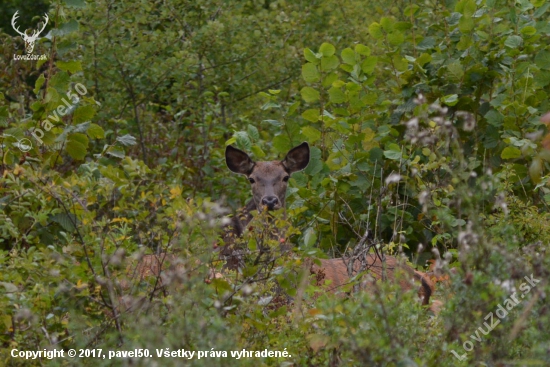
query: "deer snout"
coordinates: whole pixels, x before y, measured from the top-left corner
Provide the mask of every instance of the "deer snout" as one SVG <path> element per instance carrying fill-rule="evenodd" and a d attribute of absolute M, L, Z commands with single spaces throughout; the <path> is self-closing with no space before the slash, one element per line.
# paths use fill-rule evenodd
<path fill-rule="evenodd" d="M 261 204 L 265 206 L 267 206 L 268 210 L 272 210 L 277 206 L 279 206 L 279 199 L 275 196 L 264 196 L 261 201 Z"/>

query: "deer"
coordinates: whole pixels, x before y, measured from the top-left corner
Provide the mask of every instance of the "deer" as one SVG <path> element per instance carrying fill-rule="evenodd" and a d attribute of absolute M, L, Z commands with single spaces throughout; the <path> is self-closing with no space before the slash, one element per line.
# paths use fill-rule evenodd
<path fill-rule="evenodd" d="M 225 269 L 236 270 L 242 266 L 243 251 L 238 248 L 232 239 L 241 236 L 253 218 L 253 212 L 273 211 L 285 208 L 287 186 L 291 175 L 296 172 L 303 170 L 308 166 L 310 158 L 310 150 L 308 142 L 304 142 L 290 150 L 283 160 L 255 162 L 248 154 L 230 145 L 226 146 L 225 155 L 226 164 L 230 171 L 243 175 L 247 178 L 251 186 L 252 198 L 231 220 L 227 226 L 222 247 L 220 251 L 221 258 L 226 262 Z M 387 279 L 395 283 L 397 272 L 401 272 L 406 276 L 399 279 L 399 286 L 406 291 L 412 290 L 416 286 L 423 305 L 429 305 L 430 298 L 434 291 L 434 286 L 426 275 L 415 270 L 395 257 L 376 254 L 366 254 L 367 268 L 375 281 Z M 337 293 L 352 280 L 348 271 L 349 261 L 343 258 L 307 260 L 305 264 L 309 267 L 309 273 L 315 280 L 317 285 L 330 293 Z M 147 264 L 147 269 L 137 271 L 143 275 L 157 275 L 162 269 L 162 261 L 170 259 L 169 255 L 161 254 L 160 257 L 153 255 L 147 255 L 144 259 Z M 374 287 L 367 282 L 363 282 L 362 290 L 374 292 Z M 354 262 L 352 267 L 355 272 L 362 271 L 360 262 Z M 212 278 L 218 278 L 224 275 L 211 271 Z"/>
<path fill-rule="evenodd" d="M 21 32 L 16 24 L 16 21 L 18 17 L 18 11 L 16 11 L 12 18 L 11 24 L 13 28 L 23 39 L 25 43 L 26 53 L 30 55 L 33 51 L 35 43 L 38 37 L 42 32 L 45 28 L 49 20 L 48 15 L 44 13 L 44 22 L 40 30 L 35 30 L 30 36 L 25 32 Z"/>
<path fill-rule="evenodd" d="M 241 236 L 253 217 L 252 212 L 274 211 L 285 208 L 285 201 L 288 182 L 291 175 L 306 168 L 309 162 L 310 156 L 309 145 L 305 142 L 290 150 L 282 161 L 271 161 L 255 162 L 244 152 L 230 145 L 226 147 L 225 154 L 226 164 L 230 171 L 246 176 L 251 185 L 252 193 L 252 199 L 233 216 L 230 225 L 226 227 L 223 239 L 224 244 L 220 252 L 225 262 L 224 269 L 238 270 L 243 264 L 243 254 L 241 249 L 234 245 L 234 239 Z M 281 247 L 282 252 L 287 252 L 290 248 L 286 245 Z"/>
<path fill-rule="evenodd" d="M 248 203 L 232 221 L 233 234 L 240 236 L 252 218 L 251 212 L 255 210 L 260 211 L 266 210 L 270 211 L 284 208 L 288 182 L 291 175 L 306 168 L 310 158 L 310 151 L 308 143 L 304 142 L 290 150 L 282 161 L 255 162 L 244 152 L 230 145 L 226 147 L 225 157 L 227 166 L 232 172 L 246 176 L 251 185 L 252 193 L 252 198 Z M 414 287 L 408 279 L 412 279 L 418 286 L 418 293 L 423 305 L 429 305 L 430 298 L 434 291 L 434 286 L 426 275 L 399 261 L 396 257 L 377 254 L 366 254 L 366 266 L 375 280 L 380 280 L 386 278 L 391 281 L 396 281 L 396 272 L 401 271 L 405 276 L 400 279 L 399 284 L 403 290 L 410 290 Z M 315 278 L 317 285 L 322 286 L 329 292 L 335 293 L 350 281 L 348 260 L 341 258 L 321 259 L 307 262 L 310 266 L 310 272 Z M 226 243 L 226 250 L 221 252 L 225 254 L 231 268 L 238 266 L 239 261 L 234 261 L 234 257 L 239 257 L 230 251 L 230 245 Z M 360 272 L 362 263 L 355 261 L 352 266 L 354 272 Z"/>

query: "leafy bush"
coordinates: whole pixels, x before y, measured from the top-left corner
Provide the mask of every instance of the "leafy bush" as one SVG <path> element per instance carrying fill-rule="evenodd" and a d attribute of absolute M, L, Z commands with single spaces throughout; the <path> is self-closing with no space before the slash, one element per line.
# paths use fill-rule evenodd
<path fill-rule="evenodd" d="M 2 178 L 0 182 L 0 360 L 8 365 L 97 364 L 95 359 L 33 361 L 11 358 L 10 350 L 99 348 L 113 351 L 139 348 L 202 351 L 287 350 L 293 357 L 256 359 L 208 358 L 212 365 L 395 365 L 548 364 L 550 341 L 544 332 L 550 323 L 546 299 L 550 262 L 547 206 L 549 202 L 548 173 L 550 155 L 541 138 L 548 131 L 539 118 L 548 111 L 550 76 L 548 4 L 542 1 L 449 1 L 444 3 L 374 2 L 367 13 L 362 2 L 249 2 L 232 4 L 207 0 L 198 3 L 145 1 L 116 4 L 75 0 L 50 4 L 51 32 L 37 43 L 35 52 L 48 54 L 48 61 L 28 62 L 11 60 L 22 44 L 20 40 L 1 33 L 0 153 Z M 270 221 L 261 212 L 238 243 L 247 251 L 241 272 L 224 271 L 218 254 L 223 216 L 250 197 L 245 179 L 225 172 L 224 145 L 233 144 L 261 160 L 275 159 L 304 140 L 311 144 L 310 166 L 290 178 L 286 217 L 280 212 Z M 347 256 L 366 234 L 382 253 L 407 255 L 410 263 L 424 271 L 428 259 L 434 260 L 433 278 L 439 280 L 434 298 L 445 301 L 441 315 L 429 315 L 414 299 L 391 284 L 376 284 L 375 292 L 319 296 L 307 266 L 309 257 Z M 486 317 L 515 294 L 519 301 L 490 333 Z M 168 252 L 163 272 L 141 277 L 140 263 Z M 117 360 L 117 364 L 179 363 L 179 358 Z M 285 228 L 284 238 L 273 238 L 274 227 Z M 540 280 L 525 292 L 526 278 Z M 292 245 L 294 251 L 281 253 L 282 243 Z M 202 366 L 205 361 L 194 359 L 183 363 Z"/>

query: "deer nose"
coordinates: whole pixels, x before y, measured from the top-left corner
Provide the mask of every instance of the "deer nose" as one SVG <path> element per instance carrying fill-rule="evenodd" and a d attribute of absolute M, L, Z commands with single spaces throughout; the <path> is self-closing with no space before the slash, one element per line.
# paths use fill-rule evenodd
<path fill-rule="evenodd" d="M 263 197 L 261 202 L 263 206 L 264 205 L 267 206 L 268 210 L 273 210 L 275 206 L 278 202 L 278 198 L 275 196 L 267 196 Z"/>

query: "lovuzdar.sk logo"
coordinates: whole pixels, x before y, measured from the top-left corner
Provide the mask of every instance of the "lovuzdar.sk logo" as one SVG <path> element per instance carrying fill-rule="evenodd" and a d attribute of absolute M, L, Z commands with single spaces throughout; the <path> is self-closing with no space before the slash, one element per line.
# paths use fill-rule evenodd
<path fill-rule="evenodd" d="M 16 21 L 18 17 L 18 11 L 16 11 L 12 18 L 11 24 L 13 28 L 23 39 L 25 43 L 25 47 L 26 55 L 14 55 L 14 60 L 46 60 L 46 55 L 32 55 L 35 43 L 39 36 L 45 28 L 48 23 L 49 19 L 47 14 L 44 14 L 44 21 L 42 27 L 38 30 L 33 30 L 31 35 L 27 34 L 27 31 L 21 32 L 16 24 Z"/>

